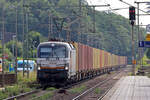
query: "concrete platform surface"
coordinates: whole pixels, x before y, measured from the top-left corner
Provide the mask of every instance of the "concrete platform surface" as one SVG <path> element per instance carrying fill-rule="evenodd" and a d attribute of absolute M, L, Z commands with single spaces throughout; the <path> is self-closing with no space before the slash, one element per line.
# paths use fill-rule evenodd
<path fill-rule="evenodd" d="M 122 78 L 114 85 L 114 86 L 106 95 L 102 100 L 150 100 L 150 78 L 149 78 L 145 76 L 127 76 Z"/>

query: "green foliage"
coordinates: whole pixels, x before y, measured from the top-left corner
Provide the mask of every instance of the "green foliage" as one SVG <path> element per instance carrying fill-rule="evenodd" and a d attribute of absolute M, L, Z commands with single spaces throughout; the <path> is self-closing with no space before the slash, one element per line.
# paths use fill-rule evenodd
<path fill-rule="evenodd" d="M 95 91 L 96 94 L 100 94 L 101 92 L 100 88 L 96 88 Z"/>
<path fill-rule="evenodd" d="M 53 87 L 52 87 L 50 87 L 45 90 L 52 91 L 57 89 Z"/>
<path fill-rule="evenodd" d="M 4 46 L 4 54 L 8 56 L 8 58 L 6 59 L 4 59 L 5 69 L 4 70 L 8 71 L 8 69 L 10 61 L 12 61 L 13 57 L 13 55 L 9 49 L 9 48 L 6 47 L 8 46 Z M 0 43 L 0 56 L 2 59 L 2 49 L 1 40 Z"/>
<path fill-rule="evenodd" d="M 22 47 L 22 43 L 20 42 L 19 41 L 16 46 L 16 42 L 16 41 L 12 41 L 14 40 L 10 41 L 7 43 L 6 44 L 6 48 L 8 48 L 12 55 L 14 51 L 14 55 L 15 57 L 16 53 L 15 50 L 16 52 L 16 47 L 17 45 L 17 56 L 20 57 L 22 56 L 23 48 Z M 13 49 L 14 49 L 14 50 L 13 51 Z"/>
<path fill-rule="evenodd" d="M 46 100 L 50 99 L 53 95 L 53 92 L 48 92 L 50 93 L 47 93 L 35 99 L 31 99 L 34 100 Z"/>
<path fill-rule="evenodd" d="M 69 90 L 70 92 L 75 93 L 79 93 L 86 89 L 86 86 L 85 85 L 81 85 L 80 87 L 73 88 Z"/>
<path fill-rule="evenodd" d="M 36 72 L 30 72 L 29 77 L 28 79 L 27 76 L 23 77 L 23 73 L 21 72 L 19 72 L 18 75 L 18 84 L 25 84 L 34 83 L 36 80 Z"/>
<path fill-rule="evenodd" d="M 25 84 L 19 85 L 15 84 L 17 85 L 7 87 L 6 86 L 4 90 L 0 91 L 0 100 L 2 100 L 6 98 L 18 95 L 18 94 L 27 92 L 31 91 L 31 88 L 27 87 Z"/>
<path fill-rule="evenodd" d="M 146 53 L 147 58 L 150 59 L 150 50 L 149 47 Z"/>
<path fill-rule="evenodd" d="M 0 91 L 0 100 L 2 100 L 8 97 L 10 95 L 8 93 L 4 93 L 4 91 Z"/>
<path fill-rule="evenodd" d="M 8 50 L 7 46 L 4 46 L 5 54 L 7 54 L 9 58 L 8 60 L 10 61 L 11 60 L 13 56 L 9 49 Z M 2 57 L 2 45 L 0 40 L 0 57 Z"/>
<path fill-rule="evenodd" d="M 145 66 L 150 66 L 150 64 L 147 64 L 147 62 L 149 59 L 145 54 L 142 59 L 144 67 Z"/>
<path fill-rule="evenodd" d="M 96 20 L 95 25 L 96 33 L 92 33 L 94 32 L 93 25 L 94 27 L 94 22 L 93 9 L 89 7 L 83 7 L 82 10 L 82 16 L 80 20 L 78 19 L 80 15 L 79 11 L 79 7 L 69 7 L 69 5 L 71 6 L 75 6 L 79 5 L 77 0 L 29 0 L 24 3 L 28 5 L 32 5 L 31 6 L 27 8 L 25 6 L 25 15 L 28 10 L 29 33 L 27 32 L 27 28 L 25 24 L 25 34 L 26 34 L 25 38 L 26 40 L 28 35 L 29 39 L 29 45 L 28 52 L 26 51 L 24 52 L 28 53 L 29 57 L 35 57 L 36 53 L 36 49 L 33 47 L 37 47 L 37 44 L 39 44 L 39 40 L 41 41 L 40 42 L 49 40 L 48 39 L 49 27 L 50 20 L 49 22 L 49 14 L 52 19 L 52 32 L 54 32 L 49 35 L 55 38 L 61 37 L 60 38 L 66 39 L 66 33 L 67 35 L 66 27 L 69 26 L 70 30 L 71 40 L 74 41 L 81 42 L 97 48 L 103 49 L 107 51 L 118 55 L 127 56 L 131 56 L 131 25 L 129 24 L 129 20 L 119 15 L 117 15 L 113 13 L 109 13 L 96 11 L 95 20 Z M 15 32 L 15 7 L 9 7 L 15 5 L 13 6 L 18 5 L 18 33 L 19 41 L 23 40 L 22 34 L 23 30 L 22 25 L 22 1 L 16 0 L 1 0 L 0 3 L 4 2 L 3 5 L 5 6 L 6 24 L 6 31 L 11 32 Z M 81 38 L 83 39 L 78 39 L 79 27 L 79 20 L 81 23 L 80 28 L 82 35 L 80 33 Z M 137 38 L 137 27 L 135 27 L 134 30 L 135 34 L 135 38 Z M 145 30 L 141 28 L 140 31 L 143 35 L 145 31 Z M 69 21 L 60 19 L 62 18 L 68 18 L 71 20 Z M 87 4 L 87 2 L 83 1 L 82 5 Z M 10 45 L 8 47 L 10 51 L 12 51 Z M 2 13 L 2 6 L 0 6 L 0 10 Z M 35 43 L 34 45 L 34 41 L 38 41 L 36 45 Z M 74 22 L 71 25 L 70 22 Z M 24 46 L 27 46 L 26 42 Z M 19 50 L 20 51 L 19 56 L 22 51 Z M 24 16 L 25 18 L 26 20 L 26 16 Z M 25 19 L 25 23 L 26 25 L 26 21 Z M 17 3 L 16 1 L 18 1 L 18 4 Z M 1 17 L 1 12 L 0 15 Z M 63 25 L 62 27 L 60 26 Z"/>
<path fill-rule="evenodd" d="M 36 79 L 36 72 L 30 72 L 30 75 L 28 79 L 27 76 L 23 77 L 22 74 L 22 72 L 19 72 L 18 75 L 18 84 L 14 84 L 13 86 L 8 86 L 4 88 L 6 89 L 0 90 L 0 100 L 2 100 L 9 97 L 19 95 L 17 94 L 28 92 L 34 89 L 35 89 L 35 85 L 34 87 L 33 85 L 35 83 Z M 51 88 L 51 90 L 54 90 L 54 88 Z M 33 87 L 30 86 L 32 85 Z"/>
<path fill-rule="evenodd" d="M 32 31 L 30 32 L 26 35 L 25 43 L 24 44 L 25 46 L 23 47 L 27 49 L 24 50 L 25 54 L 28 54 L 29 59 L 30 58 L 36 58 L 37 50 L 37 46 L 39 45 L 40 41 L 43 41 L 41 39 L 43 38 L 39 32 Z M 24 56 L 28 57 L 27 56 L 27 55 Z M 28 40 L 28 44 L 27 42 Z"/>

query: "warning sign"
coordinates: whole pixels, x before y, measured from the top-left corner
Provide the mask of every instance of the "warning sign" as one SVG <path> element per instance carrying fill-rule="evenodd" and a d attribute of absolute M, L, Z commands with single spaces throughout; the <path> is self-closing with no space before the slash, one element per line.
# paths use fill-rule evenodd
<path fill-rule="evenodd" d="M 150 41 L 150 34 L 147 34 L 146 37 L 146 41 Z"/>
<path fill-rule="evenodd" d="M 136 60 L 132 60 L 132 64 L 136 64 Z"/>

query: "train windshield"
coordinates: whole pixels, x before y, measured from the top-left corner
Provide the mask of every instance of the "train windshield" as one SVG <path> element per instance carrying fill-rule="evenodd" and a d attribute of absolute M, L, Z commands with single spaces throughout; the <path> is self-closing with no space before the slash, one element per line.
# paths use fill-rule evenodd
<path fill-rule="evenodd" d="M 44 46 L 40 47 L 40 58 L 66 58 L 67 57 L 66 48 L 65 46 L 61 45 L 54 45 L 52 46 Z"/>

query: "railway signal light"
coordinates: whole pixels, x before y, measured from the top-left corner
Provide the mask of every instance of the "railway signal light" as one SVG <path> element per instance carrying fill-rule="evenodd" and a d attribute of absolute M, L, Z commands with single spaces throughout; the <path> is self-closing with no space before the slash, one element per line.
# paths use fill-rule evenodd
<path fill-rule="evenodd" d="M 129 20 L 135 20 L 135 7 L 131 6 L 129 8 Z"/>

